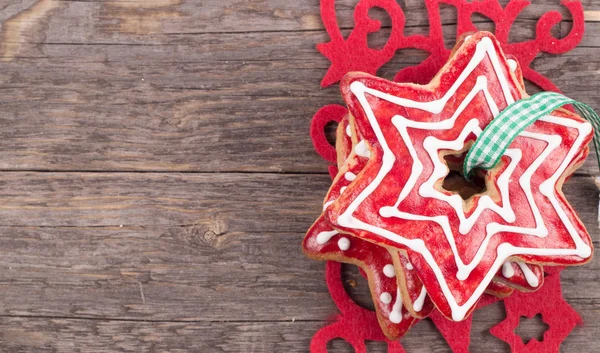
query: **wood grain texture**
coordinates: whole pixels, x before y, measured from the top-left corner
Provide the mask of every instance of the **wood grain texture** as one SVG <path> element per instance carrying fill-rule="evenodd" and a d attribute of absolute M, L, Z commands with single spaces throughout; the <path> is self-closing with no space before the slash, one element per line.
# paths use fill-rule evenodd
<path fill-rule="evenodd" d="M 323 280 L 323 263 L 306 259 L 298 249 L 303 233 L 319 212 L 318 204 L 328 185 L 327 176 L 251 174 L 214 176 L 189 174 L 173 175 L 138 173 L 4 173 L 0 183 L 0 219 L 4 225 L 0 230 L 0 290 L 3 294 L 0 304 L 0 316 L 51 317 L 94 319 L 171 321 L 289 321 L 294 320 L 323 322 L 335 311 Z M 593 279 L 600 263 L 595 259 L 589 266 L 564 272 L 565 294 L 571 303 L 594 303 L 600 300 L 600 282 Z M 574 177 L 564 190 L 597 241 L 598 237 L 596 209 L 595 187 L 590 177 Z M 359 301 L 368 305 L 369 301 L 365 283 L 353 272 L 359 286 L 352 291 Z M 272 191 L 268 195 L 256 190 L 266 186 Z M 600 316 L 591 316 L 588 321 L 600 320 Z"/>
<path fill-rule="evenodd" d="M 60 0 L 24 0 L 17 5 L 5 0 L 7 12 L 29 12 L 32 16 L 25 18 L 48 25 L 47 35 L 65 39 L 75 38 L 104 39 L 132 39 L 147 42 L 145 36 L 161 33 L 175 34 L 190 33 L 237 33 L 279 31 L 290 32 L 324 30 L 319 14 L 319 0 L 310 0 L 290 6 L 285 0 L 262 1 L 258 0 L 234 1 L 205 0 L 201 1 L 163 0 L 86 0 L 82 1 Z M 428 20 L 423 1 L 415 0 L 406 0 L 399 3 L 406 14 L 406 28 L 428 26 Z M 520 17 L 525 20 L 538 20 L 541 14 L 551 10 L 561 11 L 568 21 L 569 16 L 558 0 L 550 0 L 542 4 L 537 3 L 524 10 Z M 354 25 L 352 13 L 357 0 L 338 0 L 336 4 L 337 17 L 342 28 L 350 28 Z M 456 12 L 449 6 L 441 6 L 440 11 L 442 24 L 456 24 Z M 65 8 L 51 17 L 44 17 L 45 7 L 51 3 L 59 4 Z M 586 0 L 583 5 L 592 8 L 598 0 Z M 589 18 L 594 19 L 594 12 L 588 12 Z M 479 17 L 475 19 L 483 23 L 484 18 Z M 25 39 L 31 33 L 24 33 Z M 389 20 L 382 25 L 389 25 Z"/>
<path fill-rule="evenodd" d="M 320 204 L 330 182 L 325 164 L 313 150 L 308 135 L 310 118 L 321 105 L 342 103 L 336 86 L 320 90 L 319 83 L 330 63 L 316 52 L 315 45 L 328 40 L 319 16 L 319 0 L 292 2 L 281 0 L 0 0 L 0 275 L 0 352 L 306 352 L 311 337 L 336 311 L 324 282 L 324 263 L 308 260 L 299 251 L 303 234 L 320 212 Z M 584 0 L 588 30 L 580 48 L 561 56 L 541 55 L 532 66 L 552 80 L 568 95 L 599 108 L 598 12 L 599 0 Z M 600 262 L 596 259 L 587 266 L 563 271 L 564 296 L 583 316 L 587 325 L 576 329 L 562 347 L 562 352 L 590 351 L 600 330 Z M 564 189 L 599 246 L 597 190 L 590 176 L 599 173 L 591 158 Z M 570 30 L 570 18 L 558 0 L 528 6 L 510 32 L 513 42 L 534 38 L 537 19 L 548 10 L 559 10 L 565 17 L 552 33 L 563 37 Z M 507 346 L 486 332 L 504 316 L 500 304 L 475 313 L 471 352 L 507 352 Z M 402 342 L 409 353 L 449 352 L 447 345 L 427 320 L 413 329 Z M 407 14 L 406 33 L 427 33 L 428 21 L 422 0 L 398 1 Z M 401 68 L 422 62 L 427 54 L 414 50 L 401 51 L 378 74 L 389 79 Z M 365 280 L 349 265 L 344 276 L 359 285 L 347 288 L 353 298 L 366 307 L 372 306 Z M 356 0 L 341 0 L 336 2 L 337 18 L 346 35 L 354 24 L 352 15 Z M 441 10 L 446 46 L 452 47 L 456 30 L 456 12 L 444 5 Z M 374 48 L 387 42 L 391 26 L 386 14 L 374 9 L 369 15 L 382 20 L 383 30 L 368 39 Z M 341 339 L 330 344 L 330 352 L 352 352 Z M 494 29 L 484 17 L 474 17 L 480 29 Z M 385 352 L 382 345 L 369 342 L 369 352 Z"/>
<path fill-rule="evenodd" d="M 310 118 L 318 108 L 327 104 L 341 103 L 337 86 L 321 89 L 318 85 L 329 64 L 327 60 L 315 53 L 314 45 L 327 39 L 323 31 L 266 33 L 152 36 L 157 43 L 142 46 L 101 43 L 45 43 L 36 47 L 43 55 L 22 52 L 27 56 L 1 65 L 0 80 L 5 83 L 0 100 L 4 111 L 0 121 L 5 128 L 0 131 L 0 148 L 3 152 L 0 170 L 182 171 L 197 172 L 281 172 L 326 173 L 326 166 L 312 148 L 308 134 Z M 398 69 L 419 63 L 427 57 L 425 53 L 410 50 L 402 52 L 378 73 L 383 77 L 392 78 Z M 539 59 L 540 71 L 547 74 L 569 93 L 570 84 L 560 80 L 565 70 L 556 71 L 543 65 L 563 65 L 568 57 L 546 57 Z M 511 33 L 515 39 L 533 37 L 534 23 L 523 22 Z M 444 27 L 448 46 L 452 46 L 456 26 Z M 586 76 L 586 90 L 597 86 L 594 74 Z M 374 46 L 387 40 L 388 30 L 373 39 Z M 587 65 L 592 72 L 598 63 L 591 62 Z M 597 97 L 590 97 L 593 106 Z"/>
<path fill-rule="evenodd" d="M 154 322 L 99 320 L 88 320 L 57 318 L 22 318 L 2 317 L 0 321 L 0 343 L 6 351 L 23 353 L 38 352 L 84 352 L 88 353 L 107 352 L 254 352 L 286 352 L 295 353 L 306 352 L 312 335 L 323 323 L 312 321 L 256 322 Z M 477 352 L 509 352 L 506 344 L 490 335 L 484 328 L 490 328 L 498 320 L 502 320 L 503 310 L 499 303 L 475 312 L 474 327 L 471 339 L 471 350 Z M 431 323 L 427 320 L 417 324 L 401 341 L 407 352 L 422 353 L 433 353 L 449 352 L 449 349 Z M 587 322 L 585 326 L 576 328 L 561 349 L 561 353 L 577 353 L 589 349 L 590 342 L 585 339 L 598 334 L 598 323 Z M 349 353 L 353 351 L 345 341 L 335 340 L 328 345 L 329 353 Z M 367 342 L 368 353 L 383 353 L 387 351 L 382 343 Z M 600 314 L 595 307 L 583 305 L 574 305 L 579 310 L 588 312 L 590 316 Z"/>

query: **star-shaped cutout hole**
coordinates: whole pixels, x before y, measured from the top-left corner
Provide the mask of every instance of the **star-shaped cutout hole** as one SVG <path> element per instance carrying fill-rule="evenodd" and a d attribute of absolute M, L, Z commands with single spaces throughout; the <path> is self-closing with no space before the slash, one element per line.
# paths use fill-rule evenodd
<path fill-rule="evenodd" d="M 574 309 L 563 299 L 559 273 L 554 273 L 547 276 L 544 284 L 540 290 L 531 293 L 517 292 L 503 301 L 506 311 L 506 319 L 489 330 L 491 334 L 511 345 L 511 351 L 524 353 L 545 352 L 559 352 L 561 343 L 577 325 L 582 323 L 582 319 Z M 544 323 L 548 325 L 548 329 L 544 332 L 542 340 L 536 339 L 525 340 L 515 332 L 520 325 L 520 317 L 534 317 L 539 314 L 542 318 Z"/>
<path fill-rule="evenodd" d="M 516 334 L 521 337 L 524 344 L 528 343 L 532 340 L 536 340 L 539 342 L 543 341 L 544 332 L 548 331 L 549 325 L 544 322 L 541 314 L 536 314 L 533 318 L 529 318 L 525 316 L 521 316 L 519 325 L 515 331 Z"/>
<path fill-rule="evenodd" d="M 443 180 L 440 192 L 447 191 L 459 195 L 464 201 L 468 200 L 475 195 L 483 194 L 489 189 L 486 180 L 486 171 L 482 170 L 475 170 L 471 180 L 467 180 L 464 176 L 462 171 L 465 155 L 465 153 L 456 154 L 450 153 L 444 156 L 444 161 L 449 171 Z"/>

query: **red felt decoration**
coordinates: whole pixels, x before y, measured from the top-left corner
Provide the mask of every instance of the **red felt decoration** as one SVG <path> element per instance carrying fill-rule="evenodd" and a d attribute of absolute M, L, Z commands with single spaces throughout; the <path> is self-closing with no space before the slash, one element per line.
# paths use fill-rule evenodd
<path fill-rule="evenodd" d="M 469 353 L 470 340 L 472 321 L 472 316 L 470 316 L 466 319 L 460 322 L 456 322 L 449 320 L 436 311 L 430 315 L 430 318 L 434 323 L 436 327 L 442 335 L 454 353 Z M 484 295 L 477 305 L 477 309 L 496 302 L 500 300 L 499 298 L 489 295 Z"/>
<path fill-rule="evenodd" d="M 326 280 L 331 297 L 342 314 L 333 317 L 333 323 L 321 329 L 314 335 L 310 345 L 310 349 L 311 353 L 327 353 L 326 346 L 328 342 L 336 338 L 341 338 L 345 340 L 355 349 L 356 353 L 365 353 L 366 349 L 365 340 L 385 341 L 388 345 L 388 353 L 406 353 L 399 342 L 391 341 L 385 337 L 379 326 L 375 312 L 363 308 L 356 304 L 349 296 L 344 288 L 341 276 L 341 264 L 336 262 L 328 262 L 326 270 Z"/>
<path fill-rule="evenodd" d="M 339 123 L 347 113 L 347 109 L 345 107 L 338 105 L 328 105 L 321 108 L 313 117 L 310 129 L 310 135 L 315 149 L 320 156 L 331 163 L 335 163 L 337 154 L 334 146 L 329 143 L 325 135 L 325 128 L 327 124 L 333 121 Z"/>
<path fill-rule="evenodd" d="M 341 313 L 332 318 L 332 323 L 321 329 L 313 336 L 310 346 L 310 353 L 327 353 L 326 347 L 328 342 L 337 338 L 345 339 L 354 349 L 356 353 L 366 353 L 365 341 L 385 341 L 388 346 L 388 353 L 407 353 L 398 341 L 391 341 L 385 337 L 378 323 L 376 313 L 360 306 L 353 301 L 347 293 L 343 285 L 341 269 L 342 267 L 340 263 L 329 261 L 326 266 L 326 282 L 333 301 Z M 437 312 L 429 316 L 455 353 L 468 353 L 472 316 L 461 322 L 454 322 L 447 319 Z M 484 295 L 478 304 L 478 309 L 498 301 L 499 299 L 490 295 Z"/>
<path fill-rule="evenodd" d="M 538 291 L 530 293 L 517 292 L 503 301 L 506 311 L 506 319 L 489 330 L 493 335 L 506 342 L 511 346 L 512 352 L 517 353 L 558 353 L 560 345 L 576 325 L 581 324 L 582 320 L 578 313 L 563 299 L 562 295 L 559 272 L 554 272 L 546 277 L 544 285 Z M 550 327 L 545 333 L 541 342 L 533 339 L 526 343 L 514 332 L 518 325 L 522 316 L 532 318 L 540 313 L 543 321 Z"/>
<path fill-rule="evenodd" d="M 337 23 L 335 8 L 335 0 L 321 0 L 321 15 L 326 29 L 330 37 L 330 42 L 320 44 L 316 47 L 332 63 L 321 83 L 324 88 L 338 81 L 349 71 L 361 71 L 375 75 L 379 69 L 395 55 L 396 51 L 409 48 L 424 50 L 431 55 L 419 65 L 401 69 L 394 79 L 400 82 L 428 83 L 448 59 L 450 52 L 444 44 L 440 12 L 440 4 L 453 5 L 457 11 L 457 29 L 456 38 L 467 32 L 477 31 L 477 27 L 472 23 L 471 16 L 476 13 L 485 16 L 495 23 L 495 37 L 500 41 L 503 51 L 507 54 L 515 56 L 521 65 L 524 77 L 545 90 L 558 91 L 557 87 L 548 79 L 534 70 L 530 66 L 534 58 L 540 53 L 562 54 L 572 49 L 581 41 L 584 30 L 584 17 L 581 2 L 563 0 L 562 4 L 570 11 L 573 21 L 573 28 L 565 38 L 559 39 L 552 36 L 551 29 L 563 19 L 558 11 L 547 12 L 536 22 L 536 39 L 520 42 L 509 42 L 509 32 L 516 18 L 531 2 L 523 0 L 512 0 L 503 8 L 497 0 L 485 0 L 469 2 L 465 0 L 424 0 L 428 12 L 430 27 L 429 36 L 404 34 L 405 14 L 396 0 L 360 0 L 356 6 L 354 14 L 355 27 L 345 40 Z M 383 8 L 388 14 L 392 23 L 392 30 L 386 44 L 380 49 L 373 49 L 368 46 L 367 35 L 378 31 L 381 26 L 380 22 L 369 17 L 368 12 L 373 7 Z"/>
<path fill-rule="evenodd" d="M 404 35 L 405 14 L 396 0 L 360 0 L 355 8 L 354 17 L 355 27 L 345 39 L 336 20 L 335 0 L 321 0 L 321 17 L 330 38 L 329 42 L 317 45 L 317 49 L 332 62 L 320 85 L 325 87 L 337 82 L 349 71 L 360 71 L 374 74 L 399 51 L 410 48 L 423 50 L 429 53 L 429 57 L 417 66 L 400 68 L 394 79 L 400 82 L 428 83 L 449 58 L 450 50 L 444 45 L 440 12 L 440 4 L 455 6 L 458 13 L 456 39 L 465 33 L 478 30 L 471 20 L 471 14 L 477 13 L 491 19 L 495 25 L 495 34 L 505 53 L 517 60 L 525 78 L 545 90 L 558 91 L 557 87 L 547 78 L 530 67 L 532 62 L 539 53 L 561 54 L 573 49 L 582 39 L 584 28 L 583 8 L 580 2 L 563 0 L 562 5 L 569 9 L 573 22 L 572 30 L 564 39 L 558 39 L 552 36 L 550 29 L 562 20 L 560 13 L 553 11 L 546 13 L 538 20 L 534 39 L 521 42 L 508 42 L 509 32 L 516 18 L 531 2 L 523 0 L 512 0 L 503 8 L 497 0 L 468 1 L 464 0 L 424 0 L 428 14 L 430 26 L 428 35 Z M 515 353 L 534 352 L 558 352 L 558 346 L 575 326 L 581 322 L 581 318 L 562 298 L 558 268 L 544 268 L 548 274 L 546 282 L 539 291 L 531 293 L 517 292 L 504 300 L 507 318 L 491 330 L 495 336 L 508 342 Z M 327 284 L 332 297 L 341 314 L 332 317 L 332 323 L 317 332 L 311 342 L 310 349 L 311 353 L 326 353 L 326 343 L 336 338 L 343 338 L 359 353 L 366 353 L 365 340 L 383 341 L 387 343 L 389 353 L 406 353 L 399 342 L 389 341 L 382 333 L 375 313 L 357 305 L 345 291 L 341 277 L 341 264 L 328 261 L 326 275 Z M 340 121 L 347 112 L 345 107 L 338 105 L 329 105 L 320 109 L 313 118 L 310 134 L 316 151 L 326 160 L 332 163 L 336 162 L 336 150 L 326 140 L 324 128 L 331 121 Z M 448 321 L 437 312 L 430 317 L 455 353 L 467 353 L 470 341 L 471 318 L 459 323 Z M 532 339 L 527 345 L 513 332 L 519 323 L 520 316 L 532 317 L 538 313 L 542 314 L 543 319 L 550 327 L 541 343 Z M 378 32 L 382 23 L 369 17 L 368 12 L 372 7 L 379 7 L 387 12 L 392 22 L 392 29 L 387 42 L 382 49 L 369 48 L 367 41 L 368 34 Z M 484 296 L 477 308 L 499 300 L 491 296 Z M 337 171 L 336 166 L 330 166 L 329 171 L 333 179 Z"/>

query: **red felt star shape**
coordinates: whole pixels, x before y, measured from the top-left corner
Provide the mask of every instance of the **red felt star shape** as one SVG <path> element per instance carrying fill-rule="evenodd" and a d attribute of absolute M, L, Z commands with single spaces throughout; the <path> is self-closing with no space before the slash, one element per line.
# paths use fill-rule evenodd
<path fill-rule="evenodd" d="M 350 74 L 342 81 L 342 94 L 370 151 L 369 163 L 325 213 L 327 220 L 339 229 L 394 250 L 406 250 L 429 294 L 441 313 L 456 320 L 463 320 L 473 308 L 503 263 L 512 258 L 526 262 L 571 264 L 587 262 L 591 255 L 591 241 L 584 227 L 560 192 L 562 183 L 587 153 L 587 144 L 592 138 L 592 126 L 575 115 L 562 110 L 537 122 L 513 142 L 499 166 L 486 175 L 487 194 L 476 194 L 465 202 L 458 195 L 439 188 L 439 184 L 448 172 L 441 156 L 448 154 L 461 154 L 495 115 L 509 104 L 525 96 L 511 67 L 491 34 L 482 32 L 474 35 L 462 45 L 430 85 L 398 84 L 364 74 Z"/>
<path fill-rule="evenodd" d="M 533 293 L 517 293 L 504 300 L 507 318 L 503 321 L 489 330 L 492 334 L 510 345 L 512 353 L 558 353 L 560 345 L 573 329 L 577 325 L 582 323 L 581 317 L 577 313 L 562 297 L 559 272 L 547 276 L 544 286 L 538 291 Z M 531 318 L 541 313 L 543 321 L 549 325 L 549 329 L 544 333 L 542 342 L 532 339 L 526 344 L 515 332 L 522 316 Z"/>

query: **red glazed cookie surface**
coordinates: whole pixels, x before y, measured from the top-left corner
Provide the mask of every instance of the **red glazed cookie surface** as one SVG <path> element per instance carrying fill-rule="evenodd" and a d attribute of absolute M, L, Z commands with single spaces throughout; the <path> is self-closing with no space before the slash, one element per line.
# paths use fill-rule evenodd
<path fill-rule="evenodd" d="M 311 258 L 338 261 L 355 264 L 362 268 L 368 279 L 379 322 L 384 332 L 392 340 L 404 334 L 416 320 L 407 316 L 406 309 L 414 319 L 428 316 L 434 308 L 422 283 L 407 256 L 399 252 L 390 252 L 385 248 L 348 234 L 340 234 L 321 216 L 308 232 L 303 244 L 305 253 Z M 324 202 L 327 206 L 339 196 L 341 190 L 352 182 L 368 161 L 368 158 L 359 156 L 352 151 L 361 140 L 350 122 L 349 117 L 345 117 L 340 123 L 338 128 L 336 144 L 340 174 Z M 511 294 L 513 289 L 504 284 L 492 282 L 485 292 L 498 297 L 504 297 Z M 506 280 L 509 285 L 513 281 L 520 283 L 525 281 L 521 272 L 516 271 Z M 396 314 L 394 321 L 401 317 L 400 323 L 391 321 L 395 303 L 403 303 L 405 308 L 400 308 L 402 315 Z M 397 300 L 400 292 L 401 302 Z"/>
<path fill-rule="evenodd" d="M 563 111 L 557 111 L 535 123 L 514 140 L 499 166 L 486 174 L 486 192 L 465 199 L 440 187 L 448 171 L 442 155 L 463 153 L 495 115 L 509 104 L 526 96 L 492 34 L 478 33 L 467 39 L 430 85 L 398 84 L 364 74 L 349 74 L 342 82 L 343 96 L 370 151 L 369 161 L 357 177 L 326 210 L 325 217 L 337 228 L 393 250 L 406 250 L 409 258 L 437 307 L 445 316 L 461 321 L 469 313 L 503 264 L 507 260 L 567 265 L 587 262 L 591 256 L 591 241 L 583 225 L 566 201 L 560 190 L 565 177 L 571 174 L 587 152 L 586 146 L 592 138 L 592 127 L 576 115 Z"/>

